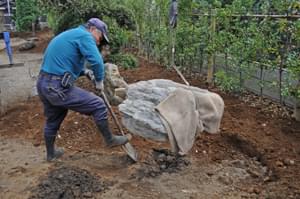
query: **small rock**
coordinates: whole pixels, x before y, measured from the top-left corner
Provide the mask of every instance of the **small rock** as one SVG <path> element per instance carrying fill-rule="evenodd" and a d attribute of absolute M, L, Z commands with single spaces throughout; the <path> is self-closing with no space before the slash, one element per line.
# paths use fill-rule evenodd
<path fill-rule="evenodd" d="M 283 163 L 285 164 L 283 165 L 289 165 L 289 161 L 291 160 L 287 159 L 284 159 Z"/>
<path fill-rule="evenodd" d="M 178 168 L 184 167 L 185 165 L 185 163 L 183 162 L 179 162 L 178 164 Z"/>
<path fill-rule="evenodd" d="M 29 41 L 25 43 L 21 45 L 20 44 L 19 50 L 22 51 L 29 50 L 35 47 L 36 46 L 34 42 L 30 41 Z"/>
<path fill-rule="evenodd" d="M 36 147 L 40 146 L 41 143 L 40 142 L 36 142 L 32 144 L 34 145 L 32 146 Z"/>
<path fill-rule="evenodd" d="M 83 197 L 87 198 L 91 198 L 92 197 L 92 193 L 90 192 L 85 192 L 83 195 Z"/>
<path fill-rule="evenodd" d="M 271 134 L 270 130 L 269 132 L 268 130 L 265 134 L 268 136 L 272 135 Z"/>
<path fill-rule="evenodd" d="M 254 189 L 253 187 L 253 193 L 259 194 L 261 191 L 259 188 L 255 187 Z"/>
<path fill-rule="evenodd" d="M 284 166 L 283 162 L 282 162 L 278 160 L 279 161 L 275 161 L 277 162 L 275 163 L 277 167 L 283 167 Z"/>
<path fill-rule="evenodd" d="M 167 166 L 165 164 L 161 164 L 163 165 L 160 165 L 160 169 L 163 170 L 165 170 Z"/>
<path fill-rule="evenodd" d="M 284 159 L 284 164 L 287 166 L 296 164 L 295 163 L 295 161 L 293 160 L 288 159 Z"/>
<path fill-rule="evenodd" d="M 260 175 L 260 173 L 256 171 L 252 170 L 250 170 L 250 169 L 246 171 L 254 178 L 258 178 Z"/>
<path fill-rule="evenodd" d="M 268 176 L 263 179 L 264 182 L 268 182 L 271 181 L 271 178 Z"/>
<path fill-rule="evenodd" d="M 166 161 L 169 162 L 173 162 L 174 161 L 174 157 L 173 157 L 169 155 L 166 157 Z"/>
<path fill-rule="evenodd" d="M 251 187 L 246 191 L 249 193 L 253 193 L 254 192 L 254 188 L 252 187 Z"/>
<path fill-rule="evenodd" d="M 73 192 L 74 196 L 78 198 L 80 197 L 81 193 L 80 189 L 74 189 Z"/>
<path fill-rule="evenodd" d="M 104 190 L 104 188 L 100 186 L 97 186 L 95 189 L 96 192 L 100 192 Z"/>
<path fill-rule="evenodd" d="M 212 171 L 208 171 L 205 173 L 209 176 L 213 176 L 214 174 L 214 172 Z"/>
<path fill-rule="evenodd" d="M 156 177 L 154 176 L 158 175 L 154 172 L 150 172 L 150 176 L 152 177 Z"/>
<path fill-rule="evenodd" d="M 261 168 L 261 172 L 264 174 L 266 174 L 268 171 L 268 167 L 264 166 Z"/>
<path fill-rule="evenodd" d="M 234 165 L 236 167 L 241 168 L 245 167 L 245 161 L 243 160 L 234 160 L 231 162 L 233 166 Z"/>
<path fill-rule="evenodd" d="M 184 160 L 184 162 L 185 166 L 186 166 L 190 165 L 190 161 L 188 160 Z"/>
<path fill-rule="evenodd" d="M 229 185 L 233 183 L 232 179 L 226 176 L 219 176 L 218 179 L 220 182 L 226 185 Z"/>
<path fill-rule="evenodd" d="M 37 37 L 32 37 L 27 39 L 28 42 L 32 42 L 39 41 L 39 38 Z"/>

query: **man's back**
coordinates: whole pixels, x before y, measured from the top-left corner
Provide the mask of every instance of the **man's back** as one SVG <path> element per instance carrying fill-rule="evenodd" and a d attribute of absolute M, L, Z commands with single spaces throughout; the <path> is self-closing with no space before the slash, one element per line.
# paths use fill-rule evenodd
<path fill-rule="evenodd" d="M 75 79 L 78 77 L 83 68 L 84 60 L 84 54 L 81 49 L 88 48 L 95 48 L 96 44 L 94 39 L 90 33 L 86 30 L 84 26 L 79 26 L 79 27 L 65 31 L 55 37 L 49 44 L 45 52 L 44 58 L 41 69 L 45 72 L 57 75 L 62 75 L 66 72 L 70 72 Z"/>

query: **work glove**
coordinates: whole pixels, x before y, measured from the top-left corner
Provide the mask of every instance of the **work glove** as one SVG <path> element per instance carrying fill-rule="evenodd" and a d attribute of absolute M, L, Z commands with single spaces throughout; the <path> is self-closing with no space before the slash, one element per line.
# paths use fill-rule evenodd
<path fill-rule="evenodd" d="M 88 76 L 88 79 L 93 80 L 95 79 L 93 71 L 89 69 L 84 69 L 84 74 L 87 78 Z"/>
<path fill-rule="evenodd" d="M 99 81 L 95 81 L 95 84 L 96 90 L 100 91 L 104 91 L 103 88 L 104 90 L 104 85 L 103 80 Z"/>

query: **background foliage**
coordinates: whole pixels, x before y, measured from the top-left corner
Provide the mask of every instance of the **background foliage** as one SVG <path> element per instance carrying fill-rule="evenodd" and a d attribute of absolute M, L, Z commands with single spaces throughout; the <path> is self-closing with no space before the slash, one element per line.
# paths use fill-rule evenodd
<path fill-rule="evenodd" d="M 170 30 L 168 26 L 168 10 L 170 5 L 170 1 L 158 0 L 150 0 L 133 2 L 133 0 L 128 0 L 123 2 L 133 13 L 133 18 L 137 27 L 135 31 L 136 35 L 134 43 L 139 49 L 141 54 L 146 55 L 149 59 L 157 61 L 167 66 L 170 65 L 172 32 L 175 32 L 175 61 L 176 65 L 186 72 L 190 73 L 194 70 L 193 66 L 206 67 L 208 57 L 213 56 L 215 65 L 217 61 L 217 56 L 222 56 L 223 60 L 221 62 L 227 70 L 215 73 L 215 82 L 227 90 L 233 90 L 242 89 L 242 85 L 247 78 L 247 74 L 251 74 L 262 67 L 265 70 L 271 70 L 288 71 L 290 82 L 299 80 L 300 76 L 299 68 L 300 48 L 300 20 L 296 18 L 282 17 L 283 18 L 265 17 L 255 17 L 254 14 L 265 15 L 300 15 L 300 2 L 297 0 L 290 0 L 286 1 L 278 0 L 267 1 L 247 0 L 178 0 L 179 6 L 178 27 L 174 30 Z M 300 99 L 300 87 L 286 81 L 279 83 L 280 82 L 260 83 L 261 86 L 275 87 L 281 90 L 282 94 L 295 97 Z M 212 31 L 212 20 L 215 20 L 216 31 Z M 243 74 L 245 79 L 240 79 L 240 74 Z"/>
<path fill-rule="evenodd" d="M 16 27 L 18 31 L 26 31 L 31 30 L 32 24 L 33 23 L 34 23 L 37 18 L 39 14 L 36 0 L 16 0 L 16 15 L 15 19 L 16 23 Z"/>
<path fill-rule="evenodd" d="M 85 22 L 90 17 L 100 17 L 109 24 L 110 37 L 112 42 L 111 47 L 113 54 L 118 54 L 123 47 L 134 47 L 139 49 L 139 55 L 145 56 L 152 61 L 157 61 L 166 66 L 170 65 L 172 41 L 175 41 L 175 64 L 185 72 L 192 73 L 195 65 L 201 70 L 206 68 L 208 58 L 213 57 L 214 64 L 218 63 L 224 66 L 225 70 L 219 72 L 215 70 L 215 81 L 226 90 L 238 90 L 246 79 L 241 79 L 241 74 L 244 74 L 243 78 L 261 68 L 271 70 L 279 69 L 280 73 L 284 70 L 288 71 L 290 82 L 299 81 L 300 73 L 299 59 L 300 49 L 300 19 L 285 17 L 281 18 L 248 16 L 257 14 L 262 15 L 300 15 L 300 5 L 299 0 L 268 0 L 264 1 L 250 0 L 178 0 L 179 7 L 178 25 L 175 30 L 171 30 L 168 25 L 168 19 L 170 0 L 112 0 L 108 2 L 103 0 L 92 1 L 88 0 L 37 0 L 40 10 L 47 14 L 49 23 L 56 34 L 66 29 Z M 262 83 L 261 86 L 276 86 L 286 95 L 295 97 L 300 99 L 300 82 L 298 85 L 286 83 L 282 86 L 279 82 Z M 25 0 L 19 1 L 19 6 L 25 6 Z M 28 7 L 35 0 L 26 0 Z M 20 22 L 26 18 L 19 21 L 19 28 L 26 22 Z M 34 16 L 29 13 L 25 16 Z M 216 28 L 213 32 L 213 23 Z M 217 57 L 222 56 L 222 61 Z M 114 58 L 119 59 L 121 55 Z"/>

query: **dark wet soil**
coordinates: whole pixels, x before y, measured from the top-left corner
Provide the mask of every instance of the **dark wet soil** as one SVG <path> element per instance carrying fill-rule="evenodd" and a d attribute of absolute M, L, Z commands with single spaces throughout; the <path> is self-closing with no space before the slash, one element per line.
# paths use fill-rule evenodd
<path fill-rule="evenodd" d="M 149 155 L 147 159 L 145 159 L 141 167 L 133 176 L 135 178 L 142 179 L 140 178 L 149 177 L 156 177 L 162 174 L 163 173 L 175 173 L 187 168 L 190 164 L 190 162 L 187 157 L 181 156 L 178 155 L 171 152 L 170 150 L 166 149 L 153 149 L 153 153 Z"/>
<path fill-rule="evenodd" d="M 68 199 L 91 198 L 97 193 L 101 192 L 109 188 L 109 183 L 104 181 L 98 177 L 96 177 L 92 174 L 85 170 L 74 167 L 66 167 L 64 166 L 51 171 L 47 176 L 42 179 L 40 183 L 32 192 L 32 195 L 28 198 L 33 199 L 39 199 L 43 198 L 54 199 Z"/>

